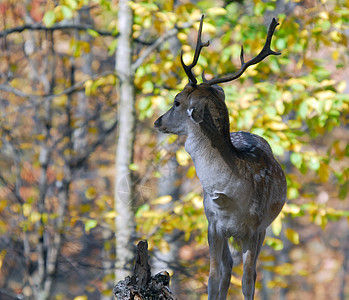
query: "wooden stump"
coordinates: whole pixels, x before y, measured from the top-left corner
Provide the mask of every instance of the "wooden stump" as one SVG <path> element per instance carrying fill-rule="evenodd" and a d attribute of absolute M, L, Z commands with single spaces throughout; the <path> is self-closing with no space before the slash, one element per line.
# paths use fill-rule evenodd
<path fill-rule="evenodd" d="M 140 241 L 137 246 L 136 260 L 132 276 L 128 276 L 123 280 L 118 282 L 115 286 L 113 290 L 114 295 L 117 300 L 173 300 L 177 299 L 173 295 L 169 287 L 170 277 L 168 271 L 163 271 L 151 277 L 151 269 L 148 260 L 148 245 L 147 241 Z"/>

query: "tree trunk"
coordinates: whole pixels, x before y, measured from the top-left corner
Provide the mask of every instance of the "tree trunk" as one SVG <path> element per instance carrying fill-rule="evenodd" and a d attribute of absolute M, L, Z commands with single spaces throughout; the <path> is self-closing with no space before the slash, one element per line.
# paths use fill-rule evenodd
<path fill-rule="evenodd" d="M 171 195 L 173 200 L 170 203 L 159 205 L 163 210 L 172 211 L 175 203 L 179 198 L 180 192 L 180 188 L 178 184 L 180 177 L 178 173 L 178 163 L 175 154 L 178 149 L 178 144 L 174 143 L 170 146 L 166 141 L 167 137 L 161 133 L 158 137 L 158 143 L 167 151 L 167 155 L 172 156 L 165 165 L 160 164 L 159 171 L 162 175 L 158 180 L 158 196 Z M 172 265 L 176 265 L 179 260 L 178 255 L 182 240 L 183 234 L 179 230 L 175 230 L 170 234 L 165 234 L 164 238 L 170 245 L 170 249 L 167 253 L 163 253 L 158 249 L 154 249 L 152 266 L 155 273 L 165 270 L 170 270 Z M 174 276 L 172 279 L 172 290 L 175 294 L 178 290 L 178 277 Z"/>
<path fill-rule="evenodd" d="M 119 281 L 116 285 L 113 290 L 114 295 L 116 300 L 131 300 L 136 299 L 140 300 L 153 299 L 173 300 L 175 299 L 169 287 L 170 277 L 167 271 L 164 271 L 153 276 L 151 276 L 151 268 L 148 262 L 148 246 L 147 241 L 140 241 L 137 246 L 136 260 L 135 263 L 132 276 L 128 276 L 123 280 Z"/>
<path fill-rule="evenodd" d="M 120 32 L 116 56 L 116 70 L 119 80 L 119 86 L 118 93 L 119 97 L 117 150 L 116 155 L 116 170 L 114 198 L 115 198 L 115 208 L 117 215 L 115 219 L 116 229 L 115 235 L 116 241 L 116 269 L 115 273 L 117 281 L 123 279 L 130 272 L 134 254 L 133 242 L 135 229 L 134 218 L 134 213 L 132 208 L 133 198 L 133 186 L 132 177 L 129 166 L 133 161 L 133 149 L 135 137 L 135 122 L 136 124 L 135 108 L 134 72 L 132 68 L 132 47 L 131 43 L 132 35 L 133 15 L 127 0 L 121 0 L 119 3 L 118 26 Z"/>

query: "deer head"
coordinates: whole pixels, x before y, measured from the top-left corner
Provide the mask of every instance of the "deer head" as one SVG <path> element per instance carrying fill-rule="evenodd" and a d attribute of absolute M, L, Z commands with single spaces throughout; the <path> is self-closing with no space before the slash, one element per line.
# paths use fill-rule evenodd
<path fill-rule="evenodd" d="M 168 112 L 158 118 L 154 124 L 155 128 L 164 133 L 171 133 L 179 135 L 188 135 L 188 128 L 199 124 L 203 122 L 211 122 L 218 132 L 224 136 L 229 138 L 229 120 L 227 108 L 224 102 L 225 98 L 224 91 L 218 84 L 235 80 L 240 77 L 249 66 L 256 64 L 265 58 L 270 55 L 278 55 L 281 53 L 271 50 L 270 46 L 272 37 L 276 27 L 278 24 L 274 17 L 269 28 L 265 45 L 258 55 L 245 63 L 243 47 L 241 47 L 241 52 L 240 56 L 241 66 L 239 70 L 235 73 L 221 78 L 214 78 L 208 81 L 205 77 L 204 72 L 202 74 L 203 83 L 197 86 L 197 80 L 192 70 L 197 64 L 202 48 L 209 46 L 209 41 L 203 44 L 201 37 L 204 15 L 202 15 L 199 28 L 195 52 L 193 60 L 190 65 L 186 65 L 183 60 L 183 50 L 181 53 L 181 62 L 184 70 L 188 77 L 189 81 L 183 90 L 175 97 L 173 105 Z"/>

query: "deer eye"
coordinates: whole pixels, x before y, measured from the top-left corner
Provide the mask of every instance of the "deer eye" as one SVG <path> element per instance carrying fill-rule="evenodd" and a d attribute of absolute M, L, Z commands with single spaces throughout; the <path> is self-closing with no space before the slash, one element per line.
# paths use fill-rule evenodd
<path fill-rule="evenodd" d="M 174 101 L 175 108 L 176 106 L 177 108 L 180 104 L 180 102 L 176 101 Z"/>

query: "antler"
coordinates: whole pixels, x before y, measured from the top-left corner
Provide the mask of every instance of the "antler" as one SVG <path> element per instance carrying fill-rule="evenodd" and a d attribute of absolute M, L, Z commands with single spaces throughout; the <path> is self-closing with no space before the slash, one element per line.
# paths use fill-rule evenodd
<path fill-rule="evenodd" d="M 280 52 L 276 52 L 270 49 L 271 41 L 274 32 L 277 25 L 278 26 L 279 24 L 274 17 L 269 27 L 269 28 L 265 44 L 263 48 L 259 54 L 254 58 L 246 62 L 244 62 L 244 55 L 243 46 L 241 46 L 241 53 L 240 55 L 241 67 L 239 71 L 231 75 L 221 78 L 214 78 L 210 80 L 206 80 L 203 73 L 202 78 L 204 82 L 210 85 L 212 85 L 226 82 L 234 80 L 240 77 L 249 66 L 256 64 L 260 62 L 265 58 L 270 55 L 278 55 L 282 54 Z"/>
<path fill-rule="evenodd" d="M 193 61 L 190 65 L 186 66 L 183 60 L 183 49 L 181 52 L 181 61 L 183 68 L 189 79 L 189 82 L 194 86 L 198 83 L 192 71 L 192 68 L 196 65 L 202 48 L 205 47 L 209 46 L 209 41 L 205 42 L 207 43 L 202 43 L 201 38 L 204 15 L 202 15 L 201 18 L 198 34 L 195 52 L 194 56 Z"/>

